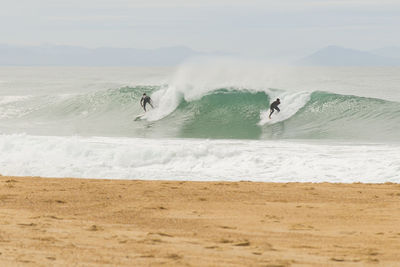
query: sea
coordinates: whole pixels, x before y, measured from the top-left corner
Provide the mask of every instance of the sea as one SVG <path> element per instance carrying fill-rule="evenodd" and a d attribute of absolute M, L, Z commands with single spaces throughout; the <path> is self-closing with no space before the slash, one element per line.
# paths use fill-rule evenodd
<path fill-rule="evenodd" d="M 271 66 L 263 63 L 232 60 L 201 59 L 189 61 L 173 67 L 0 67 L 0 175 L 24 176 L 159 180 L 294 182 L 375 183 L 400 182 L 400 67 L 323 67 Z M 152 97 L 154 108 L 145 113 L 139 103 L 143 92 Z M 269 106 L 277 97 L 281 100 L 280 113 L 274 113 L 269 120 Z"/>

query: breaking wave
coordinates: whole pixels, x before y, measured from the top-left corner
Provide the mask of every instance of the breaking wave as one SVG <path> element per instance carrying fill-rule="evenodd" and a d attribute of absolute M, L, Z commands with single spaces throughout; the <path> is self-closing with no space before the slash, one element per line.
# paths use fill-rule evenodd
<path fill-rule="evenodd" d="M 0 131 L 4 133 L 18 129 L 22 133 L 53 135 L 65 135 L 155 137 L 229 139 L 233 138 L 248 139 L 323 139 L 400 140 L 400 103 L 380 99 L 330 93 L 321 91 L 307 92 L 292 92 L 276 89 L 258 89 L 231 87 L 209 88 L 199 91 L 190 87 L 164 86 L 147 86 L 127 87 L 83 94 L 65 95 L 27 96 L 22 97 L 12 96 L 0 96 Z M 135 121 L 135 117 L 143 112 L 139 104 L 140 98 L 143 92 L 150 94 L 156 107 L 150 110 L 139 120 Z M 281 100 L 281 112 L 268 119 L 269 103 L 279 96 Z"/>

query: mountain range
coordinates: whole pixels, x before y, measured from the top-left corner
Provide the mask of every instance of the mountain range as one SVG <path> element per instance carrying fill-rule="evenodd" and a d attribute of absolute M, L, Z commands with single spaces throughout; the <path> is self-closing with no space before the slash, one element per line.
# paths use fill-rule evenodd
<path fill-rule="evenodd" d="M 353 49 L 345 48 L 338 46 L 330 46 L 323 48 L 312 54 L 296 62 L 299 65 L 307 65 L 330 66 L 400 66 L 400 47 L 389 47 L 377 49 L 369 51 L 364 51 Z"/>
<path fill-rule="evenodd" d="M 189 58 L 199 56 L 231 56 L 234 55 L 222 52 L 214 52 L 210 53 L 200 52 L 184 46 L 165 47 L 154 49 L 116 48 L 109 47 L 95 48 L 94 49 L 76 46 L 49 45 L 31 46 L 0 45 L 0 65 L 3 66 L 171 66 L 179 64 Z M 296 65 L 317 66 L 400 66 L 400 47 L 388 47 L 367 51 L 346 48 L 338 46 L 327 46 L 295 62 Z"/>
<path fill-rule="evenodd" d="M 195 51 L 187 47 L 182 46 L 166 47 L 153 49 L 118 48 L 106 47 L 93 49 L 76 46 L 45 45 L 37 46 L 26 46 L 0 45 L 0 65 L 15 66 L 166 66 L 178 64 L 190 57 L 196 56 L 225 55 L 221 52 L 206 53 Z"/>

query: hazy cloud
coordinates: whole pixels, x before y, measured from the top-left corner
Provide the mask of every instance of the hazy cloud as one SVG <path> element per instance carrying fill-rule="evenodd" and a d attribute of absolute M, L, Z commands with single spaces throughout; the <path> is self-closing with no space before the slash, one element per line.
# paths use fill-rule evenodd
<path fill-rule="evenodd" d="M 143 1 L 121 0 L 68 0 L 38 0 L 34 1 L 22 0 L 17 1 L 3 0 L 0 12 L 0 43 L 34 44 L 47 43 L 80 45 L 92 47 L 106 46 L 151 48 L 174 45 L 186 45 L 199 50 L 222 50 L 256 56 L 276 57 L 300 55 L 314 50 L 322 46 L 333 44 L 356 48 L 367 49 L 400 44 L 400 38 L 397 33 L 400 25 L 400 2 L 392 0 L 320 0 L 316 1 L 304 0 L 288 0 L 282 1 L 262 0 L 222 0 L 218 1 L 158 0 Z"/>

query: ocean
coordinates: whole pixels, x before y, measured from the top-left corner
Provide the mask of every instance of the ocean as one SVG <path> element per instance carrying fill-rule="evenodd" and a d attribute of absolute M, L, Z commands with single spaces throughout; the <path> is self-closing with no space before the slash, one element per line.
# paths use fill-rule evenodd
<path fill-rule="evenodd" d="M 0 67 L 0 174 L 20 176 L 132 179 L 183 180 L 207 181 L 211 180 L 281 182 L 372 182 L 377 183 L 400 182 L 400 67 L 304 67 L 270 66 L 252 62 L 203 60 L 190 62 L 174 67 Z M 155 105 L 139 120 L 134 119 L 144 111 L 138 103 L 143 93 L 150 95 Z M 269 104 L 277 98 L 281 98 L 281 112 L 268 119 Z"/>

